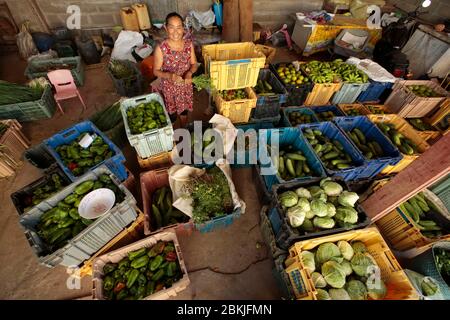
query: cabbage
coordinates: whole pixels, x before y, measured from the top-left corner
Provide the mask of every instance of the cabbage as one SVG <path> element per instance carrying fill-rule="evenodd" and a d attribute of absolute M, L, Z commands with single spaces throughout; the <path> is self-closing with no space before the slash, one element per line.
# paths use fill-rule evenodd
<path fill-rule="evenodd" d="M 308 200 L 307 199 L 302 197 L 303 198 L 299 198 L 297 203 L 296 207 L 300 207 L 302 211 L 307 212 L 311 210 L 310 208 L 310 204 Z"/>
<path fill-rule="evenodd" d="M 352 300 L 366 300 L 367 298 L 367 291 L 366 287 L 363 282 L 362 282 L 358 280 L 350 280 L 346 285 L 347 294 L 348 293 Z"/>
<path fill-rule="evenodd" d="M 367 252 L 367 249 L 364 243 L 360 241 L 354 241 L 356 242 L 352 242 L 351 245 L 354 252 L 355 253 L 363 253 Z"/>
<path fill-rule="evenodd" d="M 346 277 L 344 272 L 341 266 L 337 262 L 333 261 L 326 261 L 322 266 L 321 271 L 322 275 L 327 283 L 329 285 L 334 288 L 343 288 L 345 284 L 346 279 L 344 278 Z"/>
<path fill-rule="evenodd" d="M 296 206 L 294 207 L 292 207 L 287 210 L 287 215 L 289 222 L 290 225 L 295 228 L 299 227 L 303 224 L 305 217 L 305 213 L 300 207 Z"/>
<path fill-rule="evenodd" d="M 328 208 L 325 202 L 315 199 L 311 202 L 310 207 L 311 205 L 311 210 L 314 214 L 315 215 L 319 217 L 326 217 L 328 214 Z"/>
<path fill-rule="evenodd" d="M 298 201 L 298 197 L 296 193 L 292 191 L 288 191 L 283 193 L 279 196 L 279 200 L 282 206 L 287 208 L 292 207 L 296 205 Z"/>
<path fill-rule="evenodd" d="M 310 192 L 305 188 L 301 187 L 301 188 L 296 189 L 296 191 L 295 191 L 298 196 L 298 197 L 302 198 L 311 199 L 312 197 Z"/>
<path fill-rule="evenodd" d="M 322 194 L 324 193 L 323 189 L 318 186 L 312 186 L 308 188 L 308 189 L 310 193 L 313 198 L 316 198 L 320 196 L 320 194 Z"/>
<path fill-rule="evenodd" d="M 334 196 L 330 196 L 327 198 L 327 202 L 331 203 L 335 206 L 338 206 L 339 205 L 338 198 L 339 197 Z"/>
<path fill-rule="evenodd" d="M 378 300 L 384 299 L 387 293 L 387 289 L 384 283 L 381 279 L 376 279 L 375 281 L 371 281 L 370 277 L 366 282 L 366 286 L 368 290 L 368 295 L 371 299 Z"/>
<path fill-rule="evenodd" d="M 327 284 L 325 280 L 322 275 L 318 272 L 314 272 L 311 274 L 311 278 L 313 282 L 315 288 L 323 288 L 327 286 Z"/>
<path fill-rule="evenodd" d="M 316 269 L 315 264 L 315 260 L 314 255 L 312 252 L 308 251 L 303 251 L 302 253 L 301 251 L 302 261 L 306 269 L 311 273 L 313 273 L 315 270 Z"/>
<path fill-rule="evenodd" d="M 310 232 L 314 231 L 314 226 L 310 219 L 308 219 L 306 218 L 301 226 L 301 229 L 305 231 Z"/>
<path fill-rule="evenodd" d="M 332 300 L 351 300 L 351 298 L 345 289 L 330 289 L 328 292 Z"/>
<path fill-rule="evenodd" d="M 354 254 L 354 251 L 351 245 L 346 241 L 339 241 L 337 244 L 338 247 L 342 255 L 346 260 L 350 261 L 352 258 Z"/>
<path fill-rule="evenodd" d="M 342 193 L 343 189 L 343 187 L 338 183 L 332 181 L 328 181 L 324 183 L 321 186 L 328 197 L 329 196 L 338 196 Z"/>
<path fill-rule="evenodd" d="M 336 209 L 334 205 L 331 203 L 326 203 L 327 207 L 327 217 L 332 218 L 330 217 L 334 217 L 336 213 Z"/>
<path fill-rule="evenodd" d="M 354 209 L 350 207 L 338 207 L 336 211 L 335 219 L 339 220 L 344 223 L 354 224 L 357 223 L 358 219 L 358 212 Z"/>
<path fill-rule="evenodd" d="M 306 214 L 306 218 L 308 219 L 312 219 L 316 216 L 315 215 L 313 211 L 309 211 L 304 214 Z"/>
<path fill-rule="evenodd" d="M 362 277 L 366 277 L 372 273 L 375 267 L 378 268 L 378 267 L 371 256 L 366 253 L 355 253 L 352 259 L 351 260 L 351 265 L 353 270 L 357 275 Z"/>
<path fill-rule="evenodd" d="M 319 265 L 324 263 L 329 260 L 333 257 L 340 257 L 341 253 L 339 249 L 335 244 L 330 242 L 328 242 L 320 244 L 315 254 L 315 258 L 317 262 Z"/>
<path fill-rule="evenodd" d="M 354 192 L 344 191 L 339 195 L 338 201 L 341 205 L 349 207 L 354 207 L 355 204 L 359 198 L 358 194 Z"/>
<path fill-rule="evenodd" d="M 318 300 L 331 300 L 331 298 L 326 290 L 321 289 L 317 289 L 317 294 L 316 296 Z"/>
<path fill-rule="evenodd" d="M 326 218 L 319 217 L 315 217 L 313 220 L 313 222 L 314 226 L 315 226 L 322 229 L 331 229 L 335 226 L 335 222 L 332 218 L 324 217 Z"/>
<path fill-rule="evenodd" d="M 345 275 L 348 276 L 352 274 L 353 272 L 353 270 L 351 264 L 348 260 L 344 260 L 341 262 L 341 266 L 344 271 Z"/>
<path fill-rule="evenodd" d="M 322 179 L 319 184 L 322 189 L 323 187 L 323 186 L 326 182 L 330 182 L 333 180 L 329 177 Z"/>

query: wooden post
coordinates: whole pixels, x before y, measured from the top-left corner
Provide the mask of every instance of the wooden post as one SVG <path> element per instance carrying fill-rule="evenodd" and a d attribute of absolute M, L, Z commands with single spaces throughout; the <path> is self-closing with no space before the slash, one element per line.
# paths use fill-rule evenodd
<path fill-rule="evenodd" d="M 433 145 L 416 160 L 393 178 L 388 183 L 378 190 L 362 203 L 364 209 L 373 222 L 381 218 L 393 210 L 399 205 L 414 195 L 443 177 L 450 173 L 450 135 L 444 135 L 438 142 Z"/>
<path fill-rule="evenodd" d="M 222 39 L 227 42 L 239 42 L 239 0 L 224 0 L 223 7 L 223 24 Z"/>
<path fill-rule="evenodd" d="M 253 41 L 253 0 L 239 0 L 239 7 L 240 31 L 239 29 L 240 37 L 240 42 L 249 42 Z"/>

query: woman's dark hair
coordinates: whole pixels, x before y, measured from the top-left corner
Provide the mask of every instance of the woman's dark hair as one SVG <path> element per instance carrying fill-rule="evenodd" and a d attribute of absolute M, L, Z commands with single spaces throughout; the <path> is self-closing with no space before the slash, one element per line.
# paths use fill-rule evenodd
<path fill-rule="evenodd" d="M 183 23 L 183 17 L 182 19 L 181 15 L 176 12 L 172 12 L 170 13 L 166 16 L 165 23 L 167 25 L 170 19 L 174 17 L 178 17 Z"/>

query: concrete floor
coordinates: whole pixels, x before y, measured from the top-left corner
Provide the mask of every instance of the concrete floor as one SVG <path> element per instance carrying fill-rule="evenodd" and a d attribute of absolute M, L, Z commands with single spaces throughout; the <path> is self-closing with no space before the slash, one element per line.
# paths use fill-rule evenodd
<path fill-rule="evenodd" d="M 233 178 L 239 195 L 247 203 L 247 212 L 229 227 L 207 234 L 194 233 L 190 236 L 179 238 L 191 283 L 190 287 L 174 299 L 280 299 L 280 293 L 271 272 L 273 262 L 268 251 L 263 242 L 259 225 L 259 213 L 261 206 L 258 200 L 251 169 L 233 169 Z M 15 177 L 0 181 L 0 201 L 2 208 L 0 215 L 0 290 L 0 299 L 66 299 L 89 298 L 91 293 L 91 277 L 85 277 L 81 280 L 80 289 L 68 290 L 66 284 L 68 276 L 64 267 L 50 269 L 40 265 L 29 245 L 18 222 L 18 215 L 10 199 L 10 194 L 39 178 L 42 172 L 25 161 Z M 56 112 L 52 119 L 23 123 L 23 130 L 33 145 L 67 127 L 79 122 L 112 103 L 119 98 L 104 68 L 86 69 L 85 85 L 79 89 L 88 109 L 84 112 L 76 99 L 63 102 L 65 113 Z M 0 57 L 0 79 L 15 82 L 22 83 L 26 80 L 23 73 L 27 63 L 14 55 Z M 193 119 L 207 119 L 203 112 L 208 103 L 207 93 L 202 92 L 195 96 Z M 128 145 L 123 151 L 127 159 L 126 165 L 137 177 L 140 171 L 132 148 Z M 296 57 L 292 52 L 279 50 L 276 61 L 290 61 Z M 139 193 L 135 198 L 140 199 Z"/>

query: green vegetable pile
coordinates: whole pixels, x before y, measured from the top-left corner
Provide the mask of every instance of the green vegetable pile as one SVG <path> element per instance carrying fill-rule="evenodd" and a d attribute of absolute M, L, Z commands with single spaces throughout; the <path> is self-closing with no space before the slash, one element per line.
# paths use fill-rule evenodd
<path fill-rule="evenodd" d="M 73 238 L 88 226 L 94 222 L 94 220 L 85 219 L 81 217 L 78 212 L 78 206 L 85 194 L 93 190 L 100 188 L 107 188 L 113 191 L 116 195 L 116 204 L 123 201 L 123 194 L 113 182 L 107 174 L 99 176 L 98 180 L 88 180 L 75 187 L 74 192 L 61 201 L 53 208 L 46 212 L 40 217 L 40 221 L 36 226 L 36 231 L 43 241 L 49 248 L 49 252 L 53 252 L 66 244 L 68 240 Z"/>
<path fill-rule="evenodd" d="M 422 120 L 423 119 L 417 118 L 413 118 L 411 119 L 407 119 L 408 122 L 416 129 L 420 131 L 436 131 L 434 128 L 427 123 Z"/>
<path fill-rule="evenodd" d="M 23 196 L 20 200 L 24 208 L 24 213 L 30 209 L 44 200 L 48 198 L 63 188 L 67 184 L 61 178 L 59 174 L 53 173 L 46 183 Z"/>
<path fill-rule="evenodd" d="M 152 230 L 157 230 L 168 225 L 187 222 L 190 218 L 177 209 L 172 206 L 172 192 L 170 188 L 166 186 L 158 189 L 153 193 L 151 205 L 152 209 L 152 217 L 151 221 L 153 226 Z"/>
<path fill-rule="evenodd" d="M 366 105 L 366 106 L 370 111 L 373 114 L 379 114 L 381 115 L 386 114 L 382 107 L 371 105 Z"/>
<path fill-rule="evenodd" d="M 158 102 L 156 100 L 146 103 L 142 103 L 134 107 L 130 108 L 126 111 L 128 124 L 132 134 L 140 134 L 147 131 L 154 129 L 161 128 L 167 126 L 167 119 L 164 111 L 164 107 Z"/>
<path fill-rule="evenodd" d="M 314 60 L 302 65 L 301 66 L 306 74 L 310 77 L 313 82 L 318 83 L 336 83 L 342 80 L 347 83 L 364 83 L 368 82 L 368 76 L 364 72 L 360 70 L 354 65 L 349 64 L 345 63 L 342 59 L 336 59 L 331 62 L 322 62 Z"/>
<path fill-rule="evenodd" d="M 343 146 L 336 140 L 332 141 L 327 137 L 319 130 L 312 130 L 308 128 L 303 130 L 305 136 L 313 148 L 315 152 L 320 158 L 326 167 L 331 170 L 337 170 L 346 169 L 351 167 L 352 160 L 349 154 L 345 153 Z"/>
<path fill-rule="evenodd" d="M 201 91 L 203 89 L 211 89 L 212 87 L 210 78 L 203 74 L 202 75 L 196 76 L 192 78 L 192 82 L 197 90 L 197 91 Z"/>
<path fill-rule="evenodd" d="M 358 222 L 358 213 L 354 208 L 359 197 L 356 193 L 343 190 L 343 187 L 338 183 L 331 180 L 331 178 L 326 178 L 321 181 L 319 185 L 311 186 L 307 188 L 299 188 L 281 193 L 278 197 L 279 201 L 291 227 L 296 228 L 301 234 L 317 232 L 326 229 L 331 229 L 335 227 L 337 222 L 338 227 L 351 227 Z"/>
<path fill-rule="evenodd" d="M 312 115 L 311 114 L 303 113 L 302 113 L 298 111 L 294 111 L 289 113 L 289 121 L 292 126 L 295 127 L 300 124 L 310 123 L 315 122 L 315 121 Z"/>
<path fill-rule="evenodd" d="M 414 94 L 420 97 L 442 97 L 442 95 L 436 92 L 431 88 L 426 86 L 427 85 L 410 85 L 406 87 L 411 90 Z"/>
<path fill-rule="evenodd" d="M 219 168 L 215 167 L 211 169 L 207 169 L 206 173 L 194 180 L 191 187 L 192 188 L 191 192 L 193 211 L 193 217 L 194 223 L 203 223 L 208 221 L 212 218 L 229 214 L 233 211 L 234 207 L 227 179 L 223 173 Z"/>
<path fill-rule="evenodd" d="M 443 230 L 443 227 L 439 226 L 436 222 L 434 217 L 441 215 L 439 210 L 434 203 L 427 199 L 425 195 L 422 192 L 417 194 L 413 197 L 399 206 L 402 212 L 411 218 L 417 228 L 420 229 L 422 234 L 427 237 L 432 238 L 438 237 L 448 233 L 448 230 Z"/>
<path fill-rule="evenodd" d="M 319 300 L 382 300 L 387 294 L 387 289 L 384 283 L 381 279 L 374 279 L 376 274 L 380 274 L 380 270 L 376 261 L 368 251 L 364 243 L 360 241 L 355 241 L 350 243 L 346 241 L 339 241 L 336 243 L 329 242 L 320 244 L 315 251 L 301 251 L 301 258 L 304 266 L 311 276 L 314 286 L 317 291 L 316 298 Z M 378 269 L 377 273 L 374 272 Z"/>
<path fill-rule="evenodd" d="M 259 95 L 263 95 L 261 96 L 267 95 L 271 95 L 275 93 L 273 90 L 273 88 L 269 83 L 268 81 L 259 79 L 257 82 L 257 84 L 254 88 L 255 92 Z"/>
<path fill-rule="evenodd" d="M 320 121 L 331 121 L 336 115 L 331 111 L 324 111 L 322 112 L 315 112 L 315 113 Z"/>
<path fill-rule="evenodd" d="M 284 150 L 280 150 L 279 154 L 278 161 L 274 160 L 274 165 L 277 170 L 277 173 L 282 179 L 287 181 L 295 178 L 312 176 L 314 175 L 308 165 L 306 158 L 300 150 L 294 150 L 292 145 L 282 147 Z M 270 147 L 268 150 L 270 151 Z"/>
<path fill-rule="evenodd" d="M 229 101 L 243 99 L 249 99 L 249 98 L 245 90 L 246 89 L 236 89 L 234 90 L 227 90 L 219 91 L 219 95 L 226 101 Z"/>
<path fill-rule="evenodd" d="M 350 109 L 346 109 L 345 112 L 348 116 L 358 116 L 363 115 L 359 109 L 355 108 L 348 108 Z"/>
<path fill-rule="evenodd" d="M 127 257 L 116 263 L 107 263 L 103 268 L 103 296 L 108 300 L 134 300 L 143 299 L 159 291 L 169 288 L 179 280 L 181 279 L 183 275 L 175 248 L 174 243 L 170 242 L 159 241 L 150 248 L 143 248 L 128 253 Z"/>
<path fill-rule="evenodd" d="M 436 265 L 436 266 L 440 274 L 446 283 L 450 286 L 450 253 L 448 250 L 440 248 L 435 248 L 434 250 L 433 248 Z"/>
<path fill-rule="evenodd" d="M 347 134 L 356 145 L 358 149 L 362 152 L 364 156 L 368 159 L 383 157 L 384 155 L 383 149 L 381 147 L 376 141 L 367 141 L 365 136 L 360 129 L 355 128 L 351 131 L 347 131 Z"/>
<path fill-rule="evenodd" d="M 40 86 L 35 86 L 33 87 L 11 83 L 6 81 L 0 80 L 0 105 L 6 105 L 25 102 L 35 101 L 40 100 L 44 91 L 44 88 Z"/>
<path fill-rule="evenodd" d="M 82 134 L 70 144 L 61 145 L 56 148 L 56 151 L 59 155 L 62 161 L 71 171 L 74 176 L 79 176 L 90 170 L 91 168 L 107 159 L 111 158 L 114 154 L 113 152 L 100 136 L 97 136 L 89 147 L 85 149 L 79 145 L 79 141 L 85 136 Z M 88 133 L 92 135 L 94 133 Z"/>
<path fill-rule="evenodd" d="M 378 123 L 377 125 L 382 131 L 401 152 L 406 155 L 411 155 L 419 153 L 417 147 L 418 146 L 395 129 L 395 125 L 388 123 Z"/>

